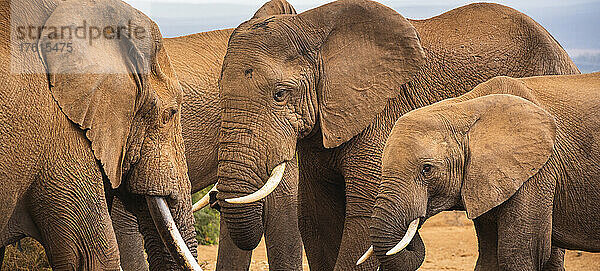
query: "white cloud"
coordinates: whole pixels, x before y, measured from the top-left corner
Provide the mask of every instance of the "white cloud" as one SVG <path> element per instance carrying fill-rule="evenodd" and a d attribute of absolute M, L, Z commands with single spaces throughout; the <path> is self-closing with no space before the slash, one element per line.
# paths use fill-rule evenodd
<path fill-rule="evenodd" d="M 571 57 L 591 56 L 596 56 L 600 55 L 600 49 L 566 49 L 566 50 Z"/>

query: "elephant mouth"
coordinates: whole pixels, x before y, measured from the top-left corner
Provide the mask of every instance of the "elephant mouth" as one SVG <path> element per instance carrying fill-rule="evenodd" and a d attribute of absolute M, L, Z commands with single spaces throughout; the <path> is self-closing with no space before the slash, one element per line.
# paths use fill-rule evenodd
<path fill-rule="evenodd" d="M 143 185 L 150 183 L 166 183 L 161 179 L 156 182 L 136 181 L 145 178 L 141 176 L 148 175 L 147 169 L 142 166 L 139 160 L 131 163 L 124 178 L 126 186 L 119 189 L 117 193 L 122 194 L 130 194 L 135 196 L 136 200 L 142 200 L 141 197 L 145 198 L 148 213 L 163 244 L 176 264 L 184 270 L 203 271 L 197 262 L 178 228 L 166 199 L 172 199 L 178 201 L 177 194 L 172 191 L 163 189 L 165 188 Z"/>
<path fill-rule="evenodd" d="M 411 222 L 408 227 L 402 239 L 392 248 L 388 251 L 386 253 L 387 257 L 395 254 L 401 251 L 409 246 L 409 245 L 413 239 L 419 228 L 420 224 L 421 218 L 417 218 Z"/>
<path fill-rule="evenodd" d="M 226 202 L 235 204 L 239 204 L 252 203 L 260 200 L 266 197 L 277 188 L 282 179 L 284 174 L 287 161 L 284 161 L 276 166 L 272 171 L 270 176 L 263 186 L 259 190 L 255 192 L 241 197 L 233 198 L 229 198 L 225 199 Z M 203 196 L 200 200 L 193 204 L 192 211 L 194 213 L 209 205 L 214 205 L 211 201 L 211 196 L 216 199 L 216 198 L 213 194 L 218 192 L 217 187 L 218 183 L 215 183 L 213 187 L 210 191 Z M 215 208 L 220 210 L 220 206 L 215 201 Z"/>
<path fill-rule="evenodd" d="M 405 249 L 410 251 L 411 249 L 412 251 L 413 239 L 417 233 L 420 227 L 425 220 L 423 217 L 418 217 L 410 223 L 407 228 L 401 240 L 393 247 L 386 252 L 385 256 L 391 256 Z M 365 262 L 368 258 L 372 256 L 375 250 L 372 245 L 358 260 L 356 263 L 357 266 Z"/>
<path fill-rule="evenodd" d="M 286 165 L 286 160 L 276 166 L 272 171 L 268 179 L 265 183 L 259 190 L 255 192 L 241 197 L 235 198 L 231 198 L 225 199 L 226 202 L 234 204 L 239 204 L 252 203 L 261 200 L 266 197 L 277 188 L 283 177 L 285 171 Z"/>
<path fill-rule="evenodd" d="M 186 270 L 201 271 L 202 270 L 184 241 L 176 225 L 166 201 L 163 197 L 155 196 L 146 196 L 146 200 L 151 217 L 162 240 L 171 255 L 176 262 Z"/>

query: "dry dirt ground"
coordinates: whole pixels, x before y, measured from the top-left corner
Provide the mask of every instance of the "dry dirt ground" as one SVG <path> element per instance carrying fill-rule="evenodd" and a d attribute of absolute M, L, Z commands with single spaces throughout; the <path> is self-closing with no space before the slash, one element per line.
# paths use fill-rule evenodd
<path fill-rule="evenodd" d="M 423 264 L 419 270 L 473 270 L 477 257 L 477 244 L 475 232 L 471 221 L 467 219 L 463 212 L 444 212 L 428 220 L 423 226 L 420 232 L 426 247 L 426 258 Z M 600 253 L 591 253 L 572 251 L 568 251 L 565 260 L 566 270 L 571 271 L 585 271 L 600 270 Z M 205 267 L 204 270 L 214 270 L 216 261 L 217 246 L 200 246 L 198 250 L 199 258 L 199 262 Z M 264 242 L 261 242 L 258 248 L 254 251 L 250 270 L 254 271 L 263 270 L 268 270 L 268 266 Z M 309 270 L 307 261 L 304 259 L 304 270 Z"/>

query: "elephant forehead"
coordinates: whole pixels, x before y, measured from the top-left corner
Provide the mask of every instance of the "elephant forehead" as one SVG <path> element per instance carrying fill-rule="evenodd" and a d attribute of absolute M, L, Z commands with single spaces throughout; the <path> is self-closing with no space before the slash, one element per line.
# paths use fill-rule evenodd
<path fill-rule="evenodd" d="M 446 155 L 447 151 L 450 146 L 450 136 L 441 121 L 434 121 L 431 116 L 426 119 L 408 119 L 397 122 L 392 133 L 388 139 L 384 151 L 384 159 L 393 160 L 411 160 L 425 158 L 442 158 Z"/>
<path fill-rule="evenodd" d="M 224 66 L 223 73 L 220 82 L 221 92 L 222 98 L 235 97 L 258 97 L 263 95 L 269 93 L 269 85 L 274 85 L 279 79 L 283 77 L 281 71 L 275 70 L 268 66 L 244 61 L 229 65 Z"/>
<path fill-rule="evenodd" d="M 235 32 L 231 37 L 228 47 L 228 55 L 239 53 L 242 55 L 259 55 L 263 54 L 267 56 L 272 56 L 278 58 L 285 58 L 286 56 L 298 53 L 292 43 L 294 39 L 293 35 L 287 35 L 283 34 L 278 31 L 261 32 L 255 31 L 245 31 L 243 32 Z"/>
<path fill-rule="evenodd" d="M 228 63 L 224 63 L 223 73 L 220 81 L 221 93 L 223 98 L 232 97 L 261 97 L 265 95 L 271 96 L 278 86 L 283 86 L 287 83 L 294 82 L 301 78 L 302 72 L 306 73 L 305 64 L 302 59 L 286 61 L 268 56 L 261 57 L 259 56 L 246 56 L 238 61 L 234 58 L 229 59 Z"/>
<path fill-rule="evenodd" d="M 443 135 L 439 133 L 429 133 L 407 132 L 398 135 L 388 141 L 383 154 L 384 158 L 399 159 L 407 159 L 412 160 L 412 157 L 425 158 L 440 158 L 444 156 L 449 145 L 449 143 Z"/>
<path fill-rule="evenodd" d="M 264 42 L 276 43 L 278 41 L 273 39 L 268 39 L 268 37 L 275 38 L 282 38 L 296 36 L 300 29 L 295 22 L 295 18 L 287 16 L 271 16 L 267 17 L 255 18 L 243 23 L 236 28 L 231 38 L 230 43 L 237 43 L 237 41 L 254 40 L 264 40 Z"/>
<path fill-rule="evenodd" d="M 229 46 L 228 50 L 223 62 L 223 77 L 230 76 L 238 77 L 239 76 L 258 79 L 253 76 L 258 73 L 264 76 L 271 77 L 295 70 L 298 70 L 299 65 L 305 62 L 298 52 L 292 50 L 279 48 L 275 46 L 265 45 L 258 45 L 257 44 L 240 44 L 236 46 Z M 253 74 L 249 74 L 247 69 L 253 68 Z"/>
<path fill-rule="evenodd" d="M 318 46 L 316 43 L 317 35 L 298 25 L 296 18 L 288 16 L 275 16 L 266 18 L 254 19 L 244 23 L 235 30 L 230 39 L 228 45 L 228 56 L 237 53 L 244 55 L 261 55 L 285 61 L 289 61 L 294 59 L 301 55 L 316 51 Z"/>
<path fill-rule="evenodd" d="M 435 133 L 439 137 L 444 129 L 448 124 L 443 115 L 442 115 L 437 112 L 432 112 L 431 110 L 427 110 L 417 109 L 419 110 L 412 111 L 404 115 L 398 119 L 393 128 L 390 137 L 405 137 L 422 138 L 433 137 Z"/>

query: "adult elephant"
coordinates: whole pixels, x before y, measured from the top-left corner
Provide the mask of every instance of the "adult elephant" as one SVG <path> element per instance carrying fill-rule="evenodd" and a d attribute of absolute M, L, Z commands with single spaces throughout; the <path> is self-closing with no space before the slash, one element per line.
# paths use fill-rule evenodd
<path fill-rule="evenodd" d="M 218 83 L 223 59 L 225 55 L 228 41 L 233 29 L 225 29 L 172 38 L 164 38 L 164 44 L 184 92 L 182 110 L 182 130 L 189 175 L 194 193 L 217 182 L 217 146 L 221 115 Z M 286 169 L 281 185 L 265 201 L 263 222 L 270 270 L 302 270 L 302 244 L 297 221 L 297 167 L 293 165 Z M 129 213 L 117 202 L 112 210 L 113 224 L 121 252 L 122 266 L 125 271 L 135 271 L 147 269 L 146 262 L 143 252 L 141 236 L 138 231 L 134 215 Z M 220 224 L 219 249 L 217 263 L 217 270 L 248 270 L 251 260 L 252 252 L 239 249 L 230 238 L 225 223 Z M 294 8 L 284 0 L 271 0 L 264 5 L 254 14 L 256 18 L 281 14 L 295 14 Z M 202 202 L 209 202 L 206 197 Z"/>
<path fill-rule="evenodd" d="M 139 227 L 144 237 L 151 270 L 201 270 L 194 258 L 197 246 L 191 209 L 190 187 L 185 160 L 180 121 L 182 92 L 162 43 L 162 38 L 157 26 L 145 15 L 123 2 L 114 0 L 78 1 L 44 1 L 16 0 L 0 2 L 1 27 L 0 118 L 0 215 L 0 247 L 15 242 L 25 236 L 35 237 L 44 247 L 51 265 L 54 270 L 119 270 L 119 253 L 109 214 L 111 199 L 116 193 L 139 220 Z"/>
<path fill-rule="evenodd" d="M 498 4 L 471 4 L 425 20 L 407 20 L 393 10 L 375 2 L 363 0 L 346 0 L 331 3 L 294 16 L 286 15 L 252 19 L 240 25 L 231 36 L 224 61 L 220 82 L 223 111 L 219 143 L 218 188 L 218 203 L 234 243 L 244 249 L 253 249 L 258 243 L 264 227 L 260 224 L 264 202 L 260 200 L 277 181 L 268 174 L 294 161 L 297 151 L 299 164 L 299 226 L 311 269 L 318 270 L 374 270 L 378 264 L 372 259 L 357 267 L 355 262 L 369 246 L 368 237 L 369 222 L 381 174 L 381 156 L 385 141 L 396 119 L 406 112 L 442 99 L 461 94 L 495 75 L 509 75 L 515 77 L 546 74 L 566 74 L 579 72 L 566 53 L 548 32 L 526 15 Z M 562 257 L 556 249 L 559 265 Z"/>

